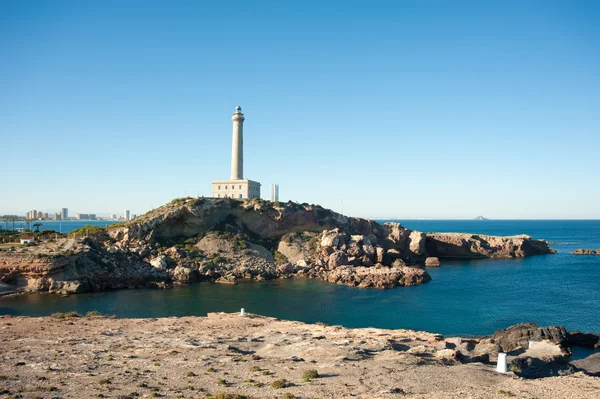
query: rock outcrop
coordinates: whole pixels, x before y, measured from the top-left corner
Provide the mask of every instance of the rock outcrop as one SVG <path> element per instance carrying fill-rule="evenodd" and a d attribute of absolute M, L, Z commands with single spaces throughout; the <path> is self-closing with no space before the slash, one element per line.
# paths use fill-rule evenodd
<path fill-rule="evenodd" d="M 405 228 L 398 223 L 379 223 L 369 220 L 344 216 L 315 205 L 289 203 L 281 205 L 257 199 L 248 200 L 188 198 L 176 200 L 123 225 L 110 226 L 108 230 L 96 228 L 88 238 L 75 240 L 74 245 L 61 244 L 55 247 L 69 247 L 69 251 L 53 249 L 43 243 L 14 252 L 0 252 L 0 280 L 21 291 L 71 293 L 143 286 L 163 286 L 173 283 L 188 283 L 199 281 L 234 283 L 241 279 L 263 280 L 290 276 L 312 278 L 364 288 L 388 288 L 425 283 L 431 279 L 424 266 L 437 266 L 440 258 L 519 257 L 553 252 L 545 243 L 526 236 L 500 237 L 437 233 L 426 234 Z"/>
<path fill-rule="evenodd" d="M 529 236 L 525 235 L 502 237 L 461 233 L 427 233 L 426 249 L 429 256 L 434 256 L 440 258 L 465 259 L 488 258 L 520 258 L 535 255 L 556 253 L 549 247 L 546 241 L 533 239 Z"/>
<path fill-rule="evenodd" d="M 571 254 L 580 255 L 600 255 L 600 248 L 599 248 L 595 250 L 591 249 L 587 249 L 579 248 L 572 252 L 571 253 Z"/>
<path fill-rule="evenodd" d="M 494 342 L 499 345 L 504 352 L 511 352 L 516 350 L 529 348 L 529 341 L 542 341 L 547 340 L 563 348 L 570 348 L 570 338 L 564 326 L 558 326 L 540 327 L 534 323 L 521 323 L 516 325 L 511 326 L 504 330 L 497 330 L 491 338 Z"/>

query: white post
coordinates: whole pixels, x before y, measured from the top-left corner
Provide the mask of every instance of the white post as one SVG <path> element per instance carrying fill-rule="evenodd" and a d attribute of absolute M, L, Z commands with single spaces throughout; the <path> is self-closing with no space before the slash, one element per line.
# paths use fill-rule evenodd
<path fill-rule="evenodd" d="M 502 373 L 506 373 L 507 371 L 507 354 L 505 353 L 498 353 L 497 368 L 497 372 Z"/>
<path fill-rule="evenodd" d="M 241 316 L 245 316 L 245 309 L 243 308 L 241 308 L 241 313 L 240 314 Z"/>

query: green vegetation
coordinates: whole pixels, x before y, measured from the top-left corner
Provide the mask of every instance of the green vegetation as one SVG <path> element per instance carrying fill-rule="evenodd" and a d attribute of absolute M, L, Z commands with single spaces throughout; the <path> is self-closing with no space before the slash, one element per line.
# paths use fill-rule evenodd
<path fill-rule="evenodd" d="M 305 382 L 309 382 L 310 380 L 315 379 L 319 377 L 318 371 L 313 369 L 312 369 L 305 372 L 302 377 Z"/>
<path fill-rule="evenodd" d="M 86 225 L 82 227 L 74 230 L 68 234 L 68 237 L 72 238 L 77 237 L 87 236 L 91 235 L 95 235 L 102 232 L 105 232 L 105 228 L 98 226 Z"/>
<path fill-rule="evenodd" d="M 283 397 L 283 399 L 296 399 L 298 398 L 294 395 L 290 393 L 285 393 Z"/>
<path fill-rule="evenodd" d="M 88 311 L 85 316 L 88 317 L 92 317 L 105 316 L 99 312 L 95 311 Z"/>
<path fill-rule="evenodd" d="M 288 262 L 288 258 L 284 255 L 278 251 L 275 251 L 274 254 L 274 258 L 277 265 L 281 265 L 286 263 Z"/>
<path fill-rule="evenodd" d="M 218 371 L 212 367 L 210 367 L 207 369 L 207 372 L 213 373 Z"/>
<path fill-rule="evenodd" d="M 217 384 L 227 387 L 231 386 L 231 383 L 230 383 L 223 379 L 219 379 L 217 382 Z"/>
<path fill-rule="evenodd" d="M 81 317 L 81 315 L 76 312 L 69 312 L 65 313 L 54 313 L 50 316 L 57 319 L 64 319 L 68 318 Z"/>
<path fill-rule="evenodd" d="M 272 383 L 271 386 L 272 387 L 276 389 L 280 389 L 290 387 L 294 385 L 293 383 L 288 381 L 285 379 L 279 379 L 281 380 L 277 380 Z"/>
<path fill-rule="evenodd" d="M 517 396 L 511 392 L 504 390 L 499 390 L 498 393 L 505 396 L 510 397 L 512 397 Z"/>
<path fill-rule="evenodd" d="M 224 393 L 221 392 L 217 393 L 213 396 L 208 396 L 207 399 L 250 399 L 250 397 L 249 396 L 232 393 Z"/>
<path fill-rule="evenodd" d="M 112 229 L 125 227 L 129 224 L 128 223 L 127 221 L 122 221 L 124 222 L 120 222 L 108 225 L 107 229 Z"/>

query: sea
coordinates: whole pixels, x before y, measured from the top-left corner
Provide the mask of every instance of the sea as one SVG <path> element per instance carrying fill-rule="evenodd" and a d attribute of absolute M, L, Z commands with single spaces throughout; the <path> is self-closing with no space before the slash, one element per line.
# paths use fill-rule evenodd
<path fill-rule="evenodd" d="M 105 227 L 112 224 L 121 222 L 122 221 L 102 220 L 73 220 L 57 221 L 51 220 L 45 221 L 36 221 L 32 222 L 30 227 L 33 228 L 33 223 L 41 223 L 40 230 L 52 230 L 63 233 L 68 233 L 76 229 L 83 227 L 87 225 L 92 226 Z M 15 221 L 14 228 L 27 228 L 26 222 L 22 221 Z M 13 226 L 12 222 L 5 223 L 0 223 L 0 227 L 8 230 L 12 230 Z"/>
<path fill-rule="evenodd" d="M 468 336 L 490 335 L 497 330 L 522 322 L 534 322 L 540 325 L 564 325 L 567 329 L 600 333 L 600 256 L 568 254 L 578 248 L 600 248 L 600 220 L 501 220 L 497 221 L 453 220 L 399 220 L 404 227 L 426 232 L 465 232 L 494 235 L 509 235 L 524 234 L 551 242 L 557 254 L 528 257 L 523 259 L 499 259 L 443 261 L 441 267 L 428 269 L 433 281 L 421 285 L 384 290 L 354 288 L 314 280 L 290 279 L 231 285 L 203 283 L 166 289 L 137 289 L 75 295 L 64 297 L 53 295 L 34 295 L 0 298 L 0 314 L 39 316 L 60 312 L 75 311 L 83 314 L 93 310 L 109 315 L 138 318 L 144 317 L 202 316 L 210 312 L 239 312 L 242 307 L 247 312 L 285 319 L 313 323 L 318 322 L 349 327 L 368 327 L 421 330 L 449 335 Z"/>

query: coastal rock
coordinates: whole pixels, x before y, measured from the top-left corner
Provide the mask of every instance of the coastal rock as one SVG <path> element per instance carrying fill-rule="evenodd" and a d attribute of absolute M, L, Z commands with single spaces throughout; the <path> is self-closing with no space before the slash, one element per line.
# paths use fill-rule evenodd
<path fill-rule="evenodd" d="M 504 352 L 511 352 L 515 350 L 529 348 L 529 341 L 542 341 L 547 340 L 564 348 L 569 347 L 569 336 L 564 326 L 558 326 L 540 327 L 533 323 L 522 323 L 512 326 L 504 330 L 499 330 L 494 333 L 492 337 L 493 342 L 499 345 Z"/>
<path fill-rule="evenodd" d="M 412 254 L 417 255 L 424 255 L 426 252 L 426 240 L 427 236 L 424 233 L 416 231 L 412 231 L 409 236 L 409 250 Z"/>
<path fill-rule="evenodd" d="M 160 255 L 150 260 L 150 264 L 154 267 L 162 270 L 167 268 L 167 260 L 165 256 L 164 255 Z"/>
<path fill-rule="evenodd" d="M 191 283 L 197 281 L 198 277 L 196 271 L 190 268 L 181 266 L 176 266 L 171 273 L 173 281 L 185 283 Z"/>
<path fill-rule="evenodd" d="M 572 252 L 571 253 L 571 254 L 580 255 L 600 255 L 600 248 L 595 250 L 591 249 L 587 249 L 579 248 Z"/>
<path fill-rule="evenodd" d="M 298 264 L 298 262 L 306 262 L 310 260 L 311 256 L 310 254 L 313 249 L 310 243 L 304 237 L 296 233 L 290 233 L 283 236 L 278 244 L 277 251 L 284 255 L 292 264 Z M 307 234 L 306 237 L 311 238 L 316 237 L 316 234 Z"/>
<path fill-rule="evenodd" d="M 438 258 L 436 257 L 427 257 L 425 261 L 425 266 L 428 267 L 438 267 L 440 266 L 440 262 Z"/>
<path fill-rule="evenodd" d="M 65 237 L 59 245 L 41 242 L 24 250 L 0 251 L 0 280 L 17 291 L 40 292 L 81 292 L 147 286 L 166 286 L 172 282 L 181 282 L 247 279 L 259 280 L 279 278 L 293 273 L 299 277 L 331 279 L 355 286 L 390 287 L 423 283 L 431 277 L 419 268 L 425 265 L 426 257 L 521 257 L 551 251 L 545 243 L 522 236 L 506 237 L 436 234 L 427 235 L 405 228 L 397 223 L 380 224 L 371 220 L 347 217 L 315 205 L 288 203 L 271 203 L 260 199 L 246 200 L 202 198 L 182 198 L 171 202 L 120 226 L 96 230 L 88 238 L 79 239 L 66 251 L 60 250 L 68 244 Z M 329 271 L 343 266 L 379 270 L 347 272 L 353 277 L 340 278 L 334 273 L 328 276 Z M 277 264 L 288 263 L 296 267 L 278 267 Z"/>
<path fill-rule="evenodd" d="M 348 264 L 348 258 L 347 254 L 341 251 L 337 251 L 330 255 L 328 263 L 330 270 L 332 270 L 339 266 L 346 265 Z"/>
<path fill-rule="evenodd" d="M 574 331 L 569 333 L 568 342 L 570 346 L 576 346 L 583 347 L 587 348 L 600 349 L 600 334 L 590 333 L 583 333 L 579 331 Z"/>
<path fill-rule="evenodd" d="M 525 235 L 502 237 L 461 233 L 427 233 L 426 249 L 429 256 L 441 258 L 453 258 L 457 259 L 464 258 L 519 258 L 528 256 L 555 253 L 553 249 L 549 248 L 546 241 L 540 240 L 534 240 L 530 237 Z"/>
<path fill-rule="evenodd" d="M 322 279 L 332 283 L 343 284 L 363 288 L 377 288 L 381 289 L 392 288 L 399 286 L 409 286 L 423 283 L 429 281 L 431 278 L 427 272 L 421 269 L 409 267 L 389 267 L 380 265 L 376 267 L 364 267 L 340 266 L 323 274 Z"/>
<path fill-rule="evenodd" d="M 286 274 L 292 273 L 294 270 L 294 266 L 289 262 L 283 264 L 278 267 L 279 272 Z"/>

